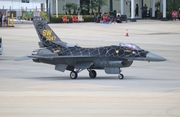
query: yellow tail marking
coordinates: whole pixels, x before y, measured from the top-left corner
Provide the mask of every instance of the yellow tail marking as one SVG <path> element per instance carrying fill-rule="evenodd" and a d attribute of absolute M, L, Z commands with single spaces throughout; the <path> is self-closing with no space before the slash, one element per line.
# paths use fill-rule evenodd
<path fill-rule="evenodd" d="M 42 30 L 42 35 L 47 38 L 45 39 L 48 41 L 52 41 L 56 40 L 56 36 L 52 36 L 52 30 Z"/>
<path fill-rule="evenodd" d="M 47 35 L 50 36 L 51 36 L 52 32 L 52 30 L 47 30 Z"/>
<path fill-rule="evenodd" d="M 52 32 L 52 30 L 42 30 L 42 35 L 45 36 L 51 36 Z"/>

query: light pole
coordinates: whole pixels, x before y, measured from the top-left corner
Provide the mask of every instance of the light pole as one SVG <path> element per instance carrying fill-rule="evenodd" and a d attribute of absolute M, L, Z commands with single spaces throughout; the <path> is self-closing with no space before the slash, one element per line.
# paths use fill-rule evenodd
<path fill-rule="evenodd" d="M 46 10 L 47 14 L 48 22 L 50 22 L 50 5 L 49 0 L 46 0 Z"/>
<path fill-rule="evenodd" d="M 56 0 L 56 18 L 58 18 L 58 0 Z"/>
<path fill-rule="evenodd" d="M 48 7 L 48 0 L 46 0 L 46 12 L 49 13 L 48 10 L 49 12 Z"/>

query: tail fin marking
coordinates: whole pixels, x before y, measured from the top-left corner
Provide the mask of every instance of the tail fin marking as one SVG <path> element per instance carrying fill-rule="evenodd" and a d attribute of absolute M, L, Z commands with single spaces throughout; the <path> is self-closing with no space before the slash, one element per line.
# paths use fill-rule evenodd
<path fill-rule="evenodd" d="M 63 46 L 64 47 L 66 47 L 67 43 L 66 43 L 62 41 L 61 40 L 49 26 L 46 22 L 39 17 L 37 16 L 36 15 L 33 19 L 33 23 L 39 38 L 41 42 L 41 46 L 40 46 L 41 48 L 43 44 L 44 47 L 47 47 L 52 44 L 49 43 L 51 43 Z"/>

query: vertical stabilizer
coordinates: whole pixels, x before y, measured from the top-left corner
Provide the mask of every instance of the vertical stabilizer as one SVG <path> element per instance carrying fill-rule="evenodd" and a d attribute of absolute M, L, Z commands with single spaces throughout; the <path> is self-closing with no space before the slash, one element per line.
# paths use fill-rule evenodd
<path fill-rule="evenodd" d="M 51 45 L 51 44 L 55 44 L 60 45 L 64 47 L 66 47 L 67 43 L 66 43 L 62 41 L 61 40 L 49 26 L 46 22 L 45 20 L 44 20 L 40 17 L 37 16 L 33 18 L 33 23 L 37 33 L 40 40 L 39 45 L 41 47 L 47 47 Z"/>

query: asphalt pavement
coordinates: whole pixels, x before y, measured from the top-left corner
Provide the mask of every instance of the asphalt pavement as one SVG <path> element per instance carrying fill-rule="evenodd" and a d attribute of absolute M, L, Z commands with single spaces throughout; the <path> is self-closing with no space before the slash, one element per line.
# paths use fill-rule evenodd
<path fill-rule="evenodd" d="M 149 51 L 162 56 L 167 59 L 167 61 L 161 62 L 156 62 L 134 61 L 131 67 L 121 69 L 125 77 L 122 81 L 118 79 L 117 75 L 108 75 L 102 70 L 97 70 L 97 78 L 93 79 L 89 78 L 89 74 L 86 69 L 78 74 L 78 79 L 74 80 L 70 79 L 68 70 L 64 73 L 54 70 L 54 66 L 40 63 L 35 63 L 30 60 L 24 61 L 14 61 L 14 59 L 20 57 L 31 54 L 33 50 L 38 48 L 38 37 L 32 23 L 19 23 L 15 24 L 15 27 L 0 27 L 0 35 L 3 39 L 3 46 L 4 54 L 0 56 L 0 116 L 3 117 L 179 117 L 180 115 L 180 33 L 180 21 L 168 21 L 146 20 L 137 20 L 137 22 L 132 22 L 117 24 L 80 23 L 58 24 L 49 24 L 50 26 L 63 41 L 85 47 L 94 47 L 117 44 L 123 42 L 135 43 L 142 48 Z M 129 37 L 125 36 L 127 29 L 128 31 Z"/>

